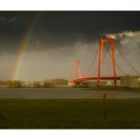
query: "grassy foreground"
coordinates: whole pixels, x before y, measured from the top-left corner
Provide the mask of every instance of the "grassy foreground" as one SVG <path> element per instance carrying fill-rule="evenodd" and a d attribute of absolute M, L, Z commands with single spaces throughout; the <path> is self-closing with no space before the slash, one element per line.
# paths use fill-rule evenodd
<path fill-rule="evenodd" d="M 84 100 L 83 99 L 77 100 L 67 99 L 69 100 L 62 100 L 32 99 L 0 99 L 0 128 L 83 128 L 136 128 L 140 128 L 140 99 L 115 99 L 103 101 L 102 99 Z"/>

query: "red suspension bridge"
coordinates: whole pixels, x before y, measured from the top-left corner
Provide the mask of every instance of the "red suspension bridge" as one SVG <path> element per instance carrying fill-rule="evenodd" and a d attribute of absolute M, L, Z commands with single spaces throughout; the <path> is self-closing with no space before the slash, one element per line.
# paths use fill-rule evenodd
<path fill-rule="evenodd" d="M 82 75 L 81 72 L 80 64 L 80 60 L 77 60 L 72 63 L 72 71 L 71 80 L 68 82 L 71 84 L 77 84 L 81 83 L 85 81 L 88 81 L 93 80 L 97 82 L 97 86 L 100 86 L 100 82 L 103 80 L 112 80 L 114 83 L 115 86 L 118 80 L 121 80 L 121 77 L 124 76 L 128 75 L 139 76 L 140 74 L 135 68 L 128 60 L 122 52 L 120 48 L 115 46 L 115 40 L 113 39 L 103 38 L 99 40 L 99 45 L 94 56 L 87 72 L 85 73 L 87 74 Z M 111 58 L 112 75 L 108 76 L 103 76 L 102 73 L 102 65 L 107 54 L 109 54 L 110 60 Z M 93 76 L 88 76 L 88 74 L 92 67 L 94 67 L 95 72 L 91 75 Z M 77 69 L 78 71 L 76 76 L 75 74 L 75 68 L 77 65 Z M 109 67 L 107 64 L 106 67 Z M 116 56 L 116 52 L 117 50 L 117 54 Z M 105 51 L 102 50 L 105 49 Z"/>

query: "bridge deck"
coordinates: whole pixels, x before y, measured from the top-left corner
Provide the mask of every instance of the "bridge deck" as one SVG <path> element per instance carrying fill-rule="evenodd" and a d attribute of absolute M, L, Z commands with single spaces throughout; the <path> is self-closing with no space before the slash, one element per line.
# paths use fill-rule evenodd
<path fill-rule="evenodd" d="M 74 83 L 83 82 L 83 81 L 96 80 L 99 78 L 97 77 L 81 77 L 83 78 L 76 79 L 72 81 Z M 100 80 L 120 80 L 122 78 L 120 77 L 113 77 L 109 76 L 111 77 L 100 77 Z"/>

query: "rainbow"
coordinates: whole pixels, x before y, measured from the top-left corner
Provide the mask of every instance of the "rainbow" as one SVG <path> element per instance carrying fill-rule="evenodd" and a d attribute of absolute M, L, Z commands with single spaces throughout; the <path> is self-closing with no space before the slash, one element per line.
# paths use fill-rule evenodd
<path fill-rule="evenodd" d="M 17 55 L 16 62 L 13 69 L 12 74 L 12 79 L 11 77 L 12 82 L 14 80 L 18 80 L 19 75 L 21 67 L 24 57 L 25 52 L 29 46 L 30 37 L 31 37 L 33 30 L 35 24 L 39 16 L 39 14 L 36 14 L 32 19 L 27 28 L 26 32 L 24 34 L 19 46 L 18 54 Z"/>

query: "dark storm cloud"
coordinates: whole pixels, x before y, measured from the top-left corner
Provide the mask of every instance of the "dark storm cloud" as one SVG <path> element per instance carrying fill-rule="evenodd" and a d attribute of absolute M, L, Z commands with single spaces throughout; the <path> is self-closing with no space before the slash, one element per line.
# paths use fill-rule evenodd
<path fill-rule="evenodd" d="M 64 45 L 69 44 L 73 45 L 73 42 L 80 40 L 87 41 L 87 42 L 96 40 L 100 37 L 107 33 L 116 32 L 120 32 L 126 30 L 139 30 L 140 28 L 140 20 L 138 21 L 137 21 L 140 14 L 139 12 L 89 12 L 50 12 L 43 13 L 40 18 L 40 22 L 39 26 L 42 27 L 40 30 L 44 31 L 44 34 L 40 34 L 41 35 L 49 39 L 47 41 L 54 45 Z"/>
<path fill-rule="evenodd" d="M 32 35 L 30 39 L 30 46 L 32 46 L 32 49 L 44 49 L 48 48 L 66 46 L 64 45 L 70 46 L 74 45 L 74 43 L 78 40 L 80 40 L 84 42 L 91 42 L 98 39 L 100 37 L 107 33 L 118 32 L 129 30 L 135 31 L 140 30 L 140 22 L 139 18 L 140 16 L 140 12 L 99 12 L 95 11 L 85 12 L 67 12 L 56 11 L 32 12 L 20 12 L 16 11 L 3 12 L 1 10 L 0 15 L 0 50 L 3 51 L 16 51 L 19 46 L 21 40 L 29 25 L 32 20 L 33 17 L 38 13 L 40 15 L 33 29 L 33 31 Z"/>

